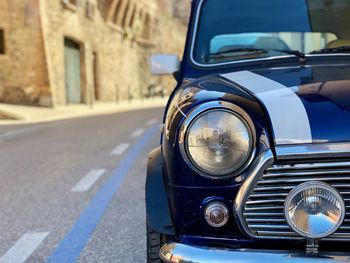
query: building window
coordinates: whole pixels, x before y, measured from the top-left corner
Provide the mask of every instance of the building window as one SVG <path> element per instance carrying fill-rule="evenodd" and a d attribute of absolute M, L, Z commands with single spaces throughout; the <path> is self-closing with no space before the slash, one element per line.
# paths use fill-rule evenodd
<path fill-rule="evenodd" d="M 136 5 L 133 5 L 133 7 L 130 18 L 129 23 L 128 27 L 129 26 L 131 28 L 133 27 L 135 23 L 135 19 L 137 11 L 137 9 Z"/>
<path fill-rule="evenodd" d="M 127 17 L 131 7 L 132 9 L 132 4 L 130 0 L 113 0 L 111 3 L 108 14 L 107 21 L 108 21 L 110 25 L 119 30 L 124 31 L 127 23 Z"/>
<path fill-rule="evenodd" d="M 79 0 L 62 0 L 64 4 L 70 4 L 76 6 L 78 6 Z"/>
<path fill-rule="evenodd" d="M 127 25 L 127 19 L 128 15 L 131 5 L 130 1 L 128 1 L 128 4 L 127 2 L 126 7 L 123 14 L 121 14 L 121 18 L 122 17 L 121 21 L 119 25 L 122 26 L 123 29 L 125 29 Z"/>
<path fill-rule="evenodd" d="M 146 40 L 149 40 L 151 37 L 151 25 L 152 27 L 151 22 L 150 15 L 148 14 L 146 14 L 145 18 L 143 22 L 144 22 L 143 33 L 142 38 Z"/>
<path fill-rule="evenodd" d="M 75 11 L 78 9 L 76 8 L 80 6 L 80 0 L 62 0 L 63 5 L 68 9 L 70 9 L 71 11 Z"/>
<path fill-rule="evenodd" d="M 149 45 L 153 45 L 154 44 L 153 39 L 153 32 L 155 21 L 155 19 L 147 12 L 141 12 L 139 16 L 141 24 L 142 25 L 137 38 L 138 43 L 143 44 Z"/>
<path fill-rule="evenodd" d="M 5 53 L 5 34 L 3 29 L 0 29 L 0 55 L 4 55 Z"/>
<path fill-rule="evenodd" d="M 108 25 L 130 37 L 130 39 L 135 40 L 143 44 L 151 44 L 152 40 L 152 35 L 154 27 L 154 20 L 148 10 L 142 8 L 136 1 L 132 0 L 110 0 L 110 3 L 108 11 L 107 20 Z"/>
<path fill-rule="evenodd" d="M 95 12 L 95 5 L 89 2 L 87 2 L 86 9 L 86 15 L 89 19 L 94 20 Z"/>

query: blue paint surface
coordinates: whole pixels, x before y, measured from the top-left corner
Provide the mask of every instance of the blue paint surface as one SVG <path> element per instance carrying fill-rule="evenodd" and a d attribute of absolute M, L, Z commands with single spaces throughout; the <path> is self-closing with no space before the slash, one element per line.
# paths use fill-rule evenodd
<path fill-rule="evenodd" d="M 46 263 L 71 263 L 76 262 L 79 256 L 83 250 L 109 205 L 119 189 L 132 166 L 145 145 L 157 132 L 158 127 L 156 124 L 146 132 L 142 137 L 121 160 L 119 165 L 108 180 L 102 187 L 92 200 L 86 209 L 77 220 L 74 226 L 47 260 Z"/>

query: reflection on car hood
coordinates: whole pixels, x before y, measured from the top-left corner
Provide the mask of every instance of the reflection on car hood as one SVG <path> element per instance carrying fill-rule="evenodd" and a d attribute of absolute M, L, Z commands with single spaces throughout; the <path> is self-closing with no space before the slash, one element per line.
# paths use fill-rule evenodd
<path fill-rule="evenodd" d="M 279 112 L 284 116 L 284 124 L 279 120 L 278 125 L 274 124 L 274 117 L 267 106 L 267 112 L 269 113 L 271 124 L 274 130 L 280 129 L 278 126 L 284 125 L 295 117 L 295 114 L 299 114 L 297 118 L 305 116 L 308 124 L 304 126 L 302 118 L 294 124 L 292 133 L 296 133 L 301 129 L 306 130 L 301 136 L 307 143 L 307 136 L 308 132 L 306 126 L 308 126 L 311 133 L 311 143 L 339 142 L 350 141 L 350 67 L 338 66 L 319 66 L 317 67 L 306 67 L 275 69 L 257 70 L 250 72 L 252 73 L 275 82 L 289 88 L 302 103 L 305 114 L 300 114 L 296 108 L 301 107 L 295 103 L 292 109 L 291 105 L 287 110 Z M 274 102 L 272 97 L 266 98 L 267 102 L 275 104 L 275 109 L 283 108 L 283 105 L 278 105 L 281 101 L 281 94 Z M 276 143 L 278 145 L 278 137 L 275 130 Z M 249 88 L 244 85 L 240 85 L 244 88 Z M 282 144 L 294 144 L 286 142 Z M 255 84 L 259 86 L 259 81 Z M 296 139 L 294 143 L 299 143 Z M 231 81 L 235 82 L 234 77 Z M 298 125 L 303 127 L 294 127 Z"/>

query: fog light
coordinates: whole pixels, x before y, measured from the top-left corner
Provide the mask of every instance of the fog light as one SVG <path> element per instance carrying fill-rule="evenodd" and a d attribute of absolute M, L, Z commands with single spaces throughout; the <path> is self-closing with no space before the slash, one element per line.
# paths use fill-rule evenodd
<path fill-rule="evenodd" d="M 293 230 L 304 237 L 312 239 L 317 239 L 326 237 L 338 230 L 344 219 L 345 215 L 345 207 L 343 199 L 336 189 L 325 183 L 321 182 L 307 182 L 296 187 L 288 196 L 285 202 L 285 216 L 288 223 Z"/>
<path fill-rule="evenodd" d="M 212 202 L 206 207 L 205 212 L 205 218 L 208 224 L 213 227 L 218 228 L 224 226 L 228 222 L 229 216 L 229 211 L 226 205 L 220 202 Z"/>

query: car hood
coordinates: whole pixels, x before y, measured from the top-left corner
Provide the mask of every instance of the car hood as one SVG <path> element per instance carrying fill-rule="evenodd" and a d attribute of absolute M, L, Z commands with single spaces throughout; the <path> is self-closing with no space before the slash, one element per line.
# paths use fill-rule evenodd
<path fill-rule="evenodd" d="M 252 93 L 260 100 L 265 107 L 270 118 L 270 122 L 275 134 L 275 141 L 276 145 L 283 144 L 318 143 L 350 142 L 350 66 L 343 66 L 314 66 L 290 68 L 282 68 L 258 70 L 250 71 L 248 75 L 244 72 L 236 72 L 223 75 L 226 78 Z M 292 92 L 293 100 L 289 99 L 285 100 L 286 94 L 278 91 L 279 95 L 275 97 L 276 91 L 271 86 L 288 88 L 288 92 Z M 254 83 L 249 74 L 257 77 Z M 264 95 L 261 94 L 259 88 L 263 89 Z M 287 137 L 287 140 L 278 137 Z"/>

